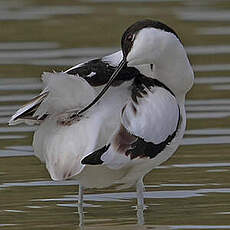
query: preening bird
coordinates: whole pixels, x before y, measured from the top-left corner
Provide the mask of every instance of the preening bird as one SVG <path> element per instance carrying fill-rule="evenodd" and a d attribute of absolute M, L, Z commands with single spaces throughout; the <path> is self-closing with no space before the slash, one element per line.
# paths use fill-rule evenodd
<path fill-rule="evenodd" d="M 143 177 L 154 168 L 170 158 L 179 145 L 185 131 L 186 123 L 186 116 L 184 104 L 186 94 L 193 85 L 194 74 L 182 43 L 175 31 L 163 23 L 147 19 L 134 23 L 124 33 L 121 40 L 121 46 L 122 50 L 104 57 L 79 64 L 61 73 L 44 73 L 42 79 L 45 86 L 41 93 L 17 111 L 12 117 L 9 123 L 14 124 L 22 122 L 39 125 L 34 133 L 33 146 L 35 154 L 45 163 L 50 175 L 53 180 L 64 180 L 70 178 L 78 180 L 81 185 L 86 188 L 98 188 L 116 185 L 120 188 L 126 188 L 137 185 L 138 204 L 143 204 Z"/>

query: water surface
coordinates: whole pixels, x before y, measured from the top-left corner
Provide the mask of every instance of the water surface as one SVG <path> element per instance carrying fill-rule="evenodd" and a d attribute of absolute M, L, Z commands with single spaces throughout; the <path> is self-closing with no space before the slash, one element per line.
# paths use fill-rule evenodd
<path fill-rule="evenodd" d="M 188 121 L 187 128 L 182 145 L 169 161 L 155 169 L 145 177 L 146 190 L 145 195 L 147 208 L 144 212 L 145 226 L 137 226 L 136 207 L 136 197 L 134 189 L 117 191 L 112 188 L 86 190 L 84 199 L 85 229 L 152 229 L 156 230 L 175 229 L 230 229 L 230 92 L 230 41 L 230 2 L 223 0 L 193 1 L 177 0 L 173 1 L 165 0 L 125 1 L 115 0 L 111 1 L 97 0 L 78 1 L 70 0 L 63 1 L 25 0 L 0 1 L 0 3 L 0 26 L 1 30 L 0 43 L 0 196 L 0 229 L 78 229 L 79 219 L 77 209 L 77 181 L 52 182 L 44 166 L 33 155 L 31 144 L 34 127 L 24 125 L 8 127 L 7 122 L 10 117 L 20 106 L 39 92 L 42 87 L 40 76 L 43 71 L 62 71 L 80 62 L 111 53 L 119 49 L 121 34 L 126 27 L 135 21 L 146 17 L 161 20 L 173 27 L 179 34 L 185 46 L 194 69 L 196 77 L 194 87 L 187 97 L 186 106 Z"/>

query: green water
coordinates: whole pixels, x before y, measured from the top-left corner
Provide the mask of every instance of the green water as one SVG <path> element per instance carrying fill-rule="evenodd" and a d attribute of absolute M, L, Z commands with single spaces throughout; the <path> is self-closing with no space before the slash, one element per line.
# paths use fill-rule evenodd
<path fill-rule="evenodd" d="M 62 183 L 52 183 L 44 166 L 32 154 L 31 144 L 33 128 L 25 126 L 8 127 L 7 121 L 18 107 L 39 92 L 41 87 L 40 76 L 43 71 L 59 71 L 95 56 L 99 57 L 119 49 L 121 35 L 125 28 L 139 19 L 152 18 L 165 22 L 177 31 L 187 50 L 196 75 L 195 85 L 187 97 L 186 107 L 188 118 L 187 131 L 182 145 L 170 160 L 145 177 L 146 190 L 145 195 L 147 208 L 144 213 L 145 226 L 137 226 L 134 189 L 115 191 L 111 188 L 100 190 L 85 190 L 86 195 L 84 201 L 85 229 L 159 229 L 230 229 L 230 91 L 230 2 L 225 0 L 189 1 L 162 1 L 101 1 L 92 0 L 84 1 L 68 0 L 64 1 L 26 0 L 0 0 L 0 171 L 0 229 L 78 229 L 79 218 L 77 211 L 77 187 L 74 182 Z"/>

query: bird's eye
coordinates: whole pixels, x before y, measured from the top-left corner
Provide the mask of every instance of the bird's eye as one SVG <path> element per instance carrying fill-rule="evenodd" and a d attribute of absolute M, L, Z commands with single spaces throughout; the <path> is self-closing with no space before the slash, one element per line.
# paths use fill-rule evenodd
<path fill-rule="evenodd" d="M 132 42 L 134 38 L 134 35 L 133 34 L 129 34 L 127 37 L 127 40 L 130 42 Z"/>

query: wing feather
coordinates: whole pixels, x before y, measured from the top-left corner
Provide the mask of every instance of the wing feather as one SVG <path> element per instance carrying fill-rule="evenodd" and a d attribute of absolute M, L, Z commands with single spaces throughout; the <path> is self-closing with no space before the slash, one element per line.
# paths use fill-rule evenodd
<path fill-rule="evenodd" d="M 17 124 L 22 122 L 31 123 L 38 123 L 49 115 L 56 115 L 60 113 L 63 113 L 69 110 L 81 108 L 90 102 L 95 96 L 95 90 L 89 85 L 87 81 L 82 78 L 67 74 L 62 72 L 60 73 L 43 73 L 42 78 L 45 88 L 40 95 L 34 98 L 29 102 L 17 111 L 12 117 L 9 122 L 10 125 Z"/>
<path fill-rule="evenodd" d="M 46 87 L 40 94 L 24 105 L 12 116 L 9 122 L 10 125 L 13 125 L 25 122 L 29 124 L 38 124 L 46 118 L 48 114 L 53 113 L 53 106 L 54 104 L 56 112 L 70 106 L 68 105 L 74 101 L 67 97 L 67 93 L 71 96 L 71 91 L 67 88 L 72 86 L 70 84 L 70 75 L 72 75 L 72 78 L 82 78 L 86 81 L 93 87 L 102 85 L 106 83 L 109 79 L 113 72 L 115 68 L 119 63 L 122 58 L 122 53 L 123 52 L 119 51 L 104 57 L 100 59 L 94 59 L 77 65 L 67 70 L 63 73 L 44 73 L 42 75 L 43 82 Z M 48 90 L 59 94 L 60 96 L 56 97 L 52 96 Z M 67 76 L 67 80 L 64 79 L 60 80 L 60 75 L 62 74 L 63 76 Z M 65 96 L 60 98 L 61 94 L 65 94 Z M 58 83 L 62 80 L 62 84 Z M 47 110 L 52 110 L 51 113 Z M 56 99 L 61 99 L 59 100 L 53 101 Z M 47 84 L 49 86 L 47 89 Z"/>
<path fill-rule="evenodd" d="M 99 164 L 104 164 L 113 169 L 118 169 L 137 162 L 141 158 L 154 158 L 161 152 L 162 152 L 175 136 L 177 131 L 180 117 L 180 111 L 175 97 L 167 88 L 160 85 L 156 85 L 157 81 L 150 84 L 141 84 L 133 86 L 132 96 L 122 110 L 121 115 L 121 120 L 118 129 L 113 135 L 107 146 L 92 153 L 95 157 L 90 159 L 90 154 L 82 162 L 86 164 L 91 164 L 93 159 L 97 159 Z"/>
<path fill-rule="evenodd" d="M 39 123 L 39 120 L 34 117 L 33 116 L 34 113 L 43 100 L 47 97 L 48 93 L 46 92 L 42 92 L 41 94 L 34 98 L 26 104 L 21 107 L 11 118 L 9 122 L 9 125 L 15 125 L 24 122 L 30 124 L 34 124 Z"/>

